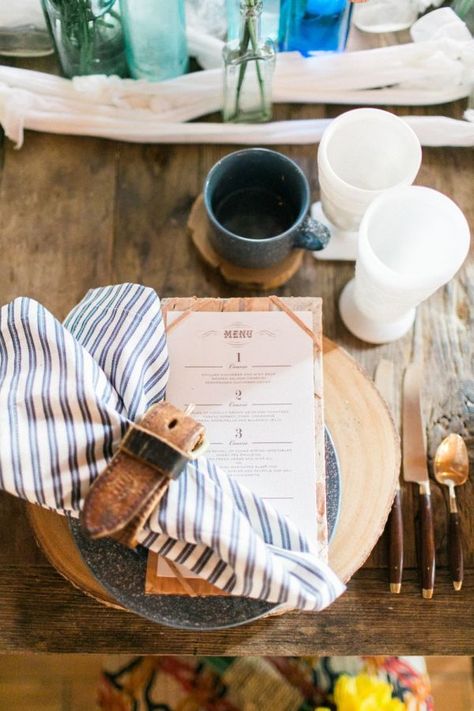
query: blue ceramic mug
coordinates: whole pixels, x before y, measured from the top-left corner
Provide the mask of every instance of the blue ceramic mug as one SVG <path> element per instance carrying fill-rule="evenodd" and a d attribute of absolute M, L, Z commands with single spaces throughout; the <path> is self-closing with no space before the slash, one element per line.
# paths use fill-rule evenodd
<path fill-rule="evenodd" d="M 330 236 L 328 228 L 309 217 L 310 191 L 307 179 L 297 164 L 281 153 L 261 148 L 251 148 L 238 151 L 226 156 L 213 166 L 207 177 L 204 188 L 204 201 L 211 228 L 209 232 L 211 243 L 220 256 L 237 266 L 249 268 L 263 268 L 272 266 L 282 261 L 295 249 L 321 250 L 327 245 Z"/>

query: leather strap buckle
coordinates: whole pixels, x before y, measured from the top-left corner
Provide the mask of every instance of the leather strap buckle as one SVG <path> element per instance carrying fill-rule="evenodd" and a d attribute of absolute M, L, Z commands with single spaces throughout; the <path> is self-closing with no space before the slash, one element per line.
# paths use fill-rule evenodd
<path fill-rule="evenodd" d="M 98 477 L 87 493 L 81 515 L 81 524 L 86 534 L 95 539 L 106 537 L 112 537 L 132 548 L 136 546 L 138 534 L 148 517 L 165 493 L 171 480 L 179 477 L 188 462 L 200 456 L 207 447 L 204 426 L 189 416 L 188 411 L 182 412 L 169 403 L 163 402 L 151 407 L 139 423 L 130 425 L 109 465 Z"/>

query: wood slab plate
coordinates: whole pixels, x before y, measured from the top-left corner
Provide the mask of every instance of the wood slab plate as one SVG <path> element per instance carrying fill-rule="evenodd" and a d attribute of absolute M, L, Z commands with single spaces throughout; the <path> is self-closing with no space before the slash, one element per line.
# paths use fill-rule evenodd
<path fill-rule="evenodd" d="M 365 561 L 383 531 L 395 493 L 400 467 L 400 443 L 394 424 L 387 407 L 374 385 L 350 355 L 329 339 L 324 338 L 324 360 L 325 420 L 334 442 L 339 461 L 341 481 L 341 503 L 338 523 L 329 548 L 329 563 L 342 580 L 347 581 Z M 39 544 L 54 567 L 74 585 L 104 604 L 123 609 L 111 594 L 106 591 L 94 577 L 83 560 L 75 543 L 67 520 L 62 516 L 30 504 L 28 510 L 30 521 Z"/>

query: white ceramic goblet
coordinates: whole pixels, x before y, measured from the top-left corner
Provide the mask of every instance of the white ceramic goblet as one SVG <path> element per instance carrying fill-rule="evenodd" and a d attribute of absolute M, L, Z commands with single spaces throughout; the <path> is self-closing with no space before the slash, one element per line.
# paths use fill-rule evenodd
<path fill-rule="evenodd" d="M 323 134 L 318 151 L 318 171 L 321 202 L 313 204 L 312 217 L 327 225 L 331 232 L 331 241 L 324 251 L 323 259 L 355 259 L 357 254 L 357 237 L 360 221 L 370 203 L 385 190 L 402 185 L 410 185 L 414 180 L 420 167 L 422 154 L 419 140 L 413 130 L 398 116 L 379 109 L 365 108 L 346 112 L 334 120 Z"/>
<path fill-rule="evenodd" d="M 450 280 L 462 265 L 468 253 L 470 240 L 468 223 L 461 210 L 450 198 L 430 188 L 413 186 L 391 189 L 377 197 L 368 208 L 360 224 L 355 278 L 346 285 L 340 297 L 339 308 L 342 319 L 348 329 L 359 338 L 370 343 L 383 343 L 395 340 L 404 335 L 413 324 L 416 306 Z"/>

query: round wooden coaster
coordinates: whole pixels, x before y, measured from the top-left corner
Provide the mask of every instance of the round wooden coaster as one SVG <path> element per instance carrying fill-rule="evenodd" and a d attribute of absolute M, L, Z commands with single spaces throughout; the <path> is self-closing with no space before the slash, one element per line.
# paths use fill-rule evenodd
<path fill-rule="evenodd" d="M 216 252 L 209 239 L 209 233 L 210 227 L 204 205 L 203 195 L 200 195 L 195 201 L 191 210 L 187 225 L 191 239 L 201 257 L 208 265 L 217 270 L 228 283 L 247 289 L 273 290 L 286 283 L 297 271 L 301 265 L 303 257 L 303 250 L 295 249 L 283 262 L 271 267 L 260 269 L 254 269 L 238 267 L 227 261 Z"/>
<path fill-rule="evenodd" d="M 342 580 L 347 581 L 368 557 L 384 528 L 394 496 L 400 468 L 400 443 L 393 421 L 383 400 L 374 385 L 348 353 L 325 337 L 324 351 L 325 420 L 335 444 L 340 466 L 342 495 L 339 520 L 329 548 L 329 563 Z M 73 539 L 66 519 L 58 514 L 29 504 L 28 515 L 38 543 L 54 567 L 75 586 L 106 605 L 123 609 L 95 579 L 82 559 Z"/>

